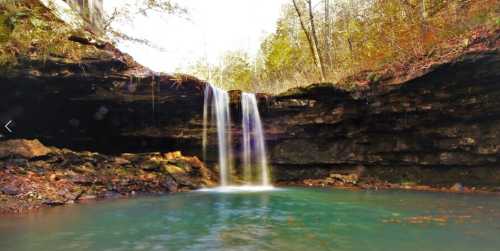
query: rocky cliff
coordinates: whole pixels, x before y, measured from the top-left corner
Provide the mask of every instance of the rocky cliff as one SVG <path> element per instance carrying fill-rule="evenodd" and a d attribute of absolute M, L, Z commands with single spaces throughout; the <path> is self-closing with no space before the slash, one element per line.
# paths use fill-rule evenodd
<path fill-rule="evenodd" d="M 2 125 L 12 119 L 12 133 L 2 132 L 4 138 L 36 138 L 46 144 L 61 147 L 69 147 L 76 150 L 93 150 L 106 153 L 137 152 L 146 152 L 152 150 L 173 150 L 184 142 L 183 134 L 189 131 L 191 126 L 190 121 L 198 116 L 203 106 L 203 83 L 189 76 L 157 74 L 137 64 L 129 56 L 118 51 L 110 44 L 100 44 L 82 37 L 71 37 L 75 44 L 98 48 L 103 55 L 97 58 L 86 58 L 76 61 L 51 56 L 44 61 L 26 60 L 0 74 L 0 92 L 3 93 L 0 103 L 1 110 L 0 119 Z"/>
<path fill-rule="evenodd" d="M 436 60 L 398 71 L 370 72 L 361 77 L 344 80 L 362 86 L 351 91 L 336 88 L 334 84 L 319 84 L 291 90 L 278 96 L 261 95 L 260 102 L 275 181 L 287 183 L 302 182 L 307 179 L 323 180 L 352 174 L 356 181 L 368 183 L 379 181 L 439 185 L 449 185 L 458 182 L 466 185 L 495 187 L 500 186 L 500 172 L 499 163 L 500 139 L 497 132 L 500 127 L 500 88 L 497 83 L 500 79 L 499 30 L 472 38 L 455 50 Z M 109 56 L 102 58 L 86 58 L 78 62 L 69 62 L 60 58 L 49 58 L 46 62 L 26 61 L 0 76 L 2 122 L 13 120 L 13 133 L 4 132 L 4 138 L 37 138 L 45 144 L 77 150 L 89 150 L 112 154 L 127 152 L 140 152 L 181 150 L 187 154 L 201 156 L 203 90 L 205 83 L 188 76 L 174 76 L 153 73 L 107 44 L 99 44 L 87 39 L 74 37 L 73 42 L 98 48 Z M 239 115 L 238 92 L 232 92 L 232 110 Z M 234 118 L 234 138 L 237 146 L 239 135 L 239 119 L 237 114 Z M 208 161 L 215 161 L 215 152 L 210 151 Z"/>
<path fill-rule="evenodd" d="M 398 76 L 394 75 L 371 77 L 370 87 L 350 92 L 337 89 L 333 86 L 326 84 L 295 89 L 276 97 L 265 114 L 272 162 L 274 166 L 274 177 L 283 181 L 311 179 L 322 179 L 340 174 L 353 174 L 365 181 L 380 180 L 396 183 L 409 183 L 439 185 L 451 185 L 456 182 L 472 186 L 500 186 L 500 108 L 500 75 L 499 32 L 485 38 L 478 38 L 464 51 L 421 66 Z"/>

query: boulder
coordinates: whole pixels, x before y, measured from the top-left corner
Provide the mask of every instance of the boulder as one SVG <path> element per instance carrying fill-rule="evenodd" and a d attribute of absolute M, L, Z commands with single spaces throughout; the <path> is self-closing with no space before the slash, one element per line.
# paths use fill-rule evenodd
<path fill-rule="evenodd" d="M 9 140 L 0 142 L 0 158 L 15 157 L 19 157 L 29 159 L 45 156 L 51 153 L 51 149 L 43 145 L 39 140 L 35 139 L 35 140 L 18 139 L 16 140 Z"/>

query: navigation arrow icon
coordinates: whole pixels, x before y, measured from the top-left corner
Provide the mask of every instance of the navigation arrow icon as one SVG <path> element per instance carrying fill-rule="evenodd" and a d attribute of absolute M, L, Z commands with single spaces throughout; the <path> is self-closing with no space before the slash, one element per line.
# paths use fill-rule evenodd
<path fill-rule="evenodd" d="M 9 125 L 14 121 L 10 120 L 11 121 L 7 122 L 7 125 L 6 123 L 4 127 L 8 130 L 6 131 L 9 131 L 11 134 L 12 132 L 12 131 L 9 127 Z"/>

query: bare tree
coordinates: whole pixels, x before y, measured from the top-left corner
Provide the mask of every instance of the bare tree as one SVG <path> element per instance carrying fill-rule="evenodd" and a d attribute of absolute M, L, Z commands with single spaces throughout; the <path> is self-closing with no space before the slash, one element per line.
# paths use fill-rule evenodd
<path fill-rule="evenodd" d="M 314 63 L 317 67 L 321 77 L 321 81 L 325 81 L 325 73 L 321 58 L 319 54 L 318 41 L 315 26 L 311 0 L 307 0 L 309 10 L 309 14 L 311 27 L 311 31 L 310 32 L 305 22 L 304 17 L 296 0 L 292 0 L 294 7 L 300 22 L 301 27 L 305 34 L 310 48 Z"/>
<path fill-rule="evenodd" d="M 324 38 L 324 51 L 327 62 L 327 64 L 330 70 L 333 64 L 332 51 L 331 47 L 333 46 L 333 40 L 331 36 L 332 32 L 331 28 L 330 9 L 330 0 L 324 0 L 324 30 L 323 34 Z"/>
<path fill-rule="evenodd" d="M 309 15 L 311 30 L 312 38 L 316 52 L 316 54 L 318 65 L 319 70 L 320 68 L 321 76 L 321 80 L 324 81 L 325 79 L 325 70 L 321 52 L 319 46 L 319 42 L 316 30 L 316 28 L 313 10 L 312 4 L 312 0 L 307 0 L 308 5 Z"/>
<path fill-rule="evenodd" d="M 188 11 L 180 5 L 171 0 L 141 0 L 134 3 L 136 4 L 124 3 L 119 7 L 115 7 L 110 15 L 104 15 L 103 22 L 103 33 L 107 34 L 110 39 L 114 41 L 120 40 L 124 40 L 141 44 L 164 51 L 165 49 L 158 45 L 153 44 L 151 41 L 144 39 L 133 37 L 122 32 L 113 25 L 122 22 L 132 22 L 137 15 L 147 16 L 152 13 L 159 13 L 163 17 L 171 15 L 176 15 L 184 18 L 188 18 Z"/>

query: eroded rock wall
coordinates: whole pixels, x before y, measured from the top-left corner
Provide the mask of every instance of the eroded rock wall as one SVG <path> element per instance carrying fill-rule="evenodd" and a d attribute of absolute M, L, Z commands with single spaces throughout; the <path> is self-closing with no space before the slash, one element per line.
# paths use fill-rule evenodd
<path fill-rule="evenodd" d="M 173 151 L 179 148 L 188 149 L 187 145 L 194 145 L 193 141 L 201 141 L 200 118 L 203 105 L 203 93 L 204 83 L 192 77 L 181 75 L 176 76 L 155 73 L 135 63 L 131 58 L 108 45 L 89 44 L 86 46 L 99 46 L 108 54 L 108 58 L 86 59 L 76 62 L 51 57 L 46 62 L 26 61 L 0 75 L 0 92 L 3 96 L 0 100 L 0 121 L 2 126 L 12 119 L 11 132 L 2 131 L 3 139 L 28 138 L 35 138 L 46 144 L 78 150 L 89 150 L 107 153 L 161 151 Z M 84 39 L 73 38 L 80 43 L 90 42 Z M 197 133 L 189 132 L 195 128 Z"/>
<path fill-rule="evenodd" d="M 371 77 L 371 83 L 356 91 L 341 90 L 330 84 L 321 84 L 292 90 L 277 96 L 259 95 L 260 106 L 266 132 L 269 155 L 275 181 L 289 183 L 353 173 L 361 177 L 393 182 L 412 182 L 424 184 L 453 184 L 457 182 L 470 185 L 499 186 L 500 116 L 500 81 L 499 30 L 484 38 L 478 39 L 453 56 L 422 67 L 417 71 L 400 72 L 392 76 Z M 45 62 L 27 61 L 6 73 L 0 74 L 0 107 L 0 122 L 12 121 L 13 133 L 4 132 L 4 139 L 21 138 L 38 139 L 45 144 L 77 150 L 88 150 L 117 155 L 123 152 L 161 152 L 181 150 L 188 155 L 201 156 L 203 93 L 204 83 L 191 77 L 156 74 L 141 66 L 108 44 L 97 44 L 83 38 L 72 38 L 75 42 L 100 48 L 108 57 L 95 59 L 89 58 L 76 62 L 51 57 Z M 238 92 L 231 92 L 235 151 L 238 157 L 240 127 Z M 213 129 L 209 131 L 210 144 L 207 162 L 217 161 L 215 133 Z"/>
<path fill-rule="evenodd" d="M 270 140 L 269 147 L 276 180 L 287 181 L 327 177 L 333 173 L 345 173 L 360 172 L 366 176 L 394 182 L 408 181 L 426 184 L 452 184 L 456 182 L 471 185 L 483 185 L 500 186 L 500 81 L 500 55 L 497 48 L 478 52 L 469 52 L 451 61 L 433 66 L 414 78 L 401 84 L 379 84 L 363 91 L 346 92 L 327 85 L 319 85 L 299 90 L 277 97 L 264 115 Z"/>

